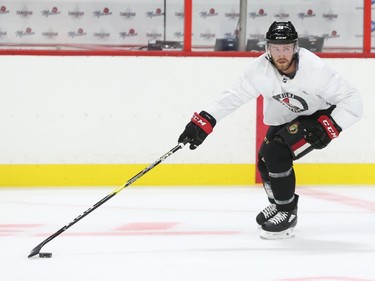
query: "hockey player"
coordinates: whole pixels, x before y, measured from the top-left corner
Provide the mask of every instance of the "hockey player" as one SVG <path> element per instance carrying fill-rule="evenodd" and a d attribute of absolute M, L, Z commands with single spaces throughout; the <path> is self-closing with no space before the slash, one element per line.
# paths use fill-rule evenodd
<path fill-rule="evenodd" d="M 227 90 L 215 101 L 199 113 L 195 113 L 178 140 L 179 142 L 188 139 L 190 144 L 190 149 L 196 149 L 212 131 L 217 122 L 230 114 L 245 103 L 262 95 L 264 99 L 264 124 L 270 125 L 258 154 L 258 169 L 262 178 L 264 188 L 270 204 L 257 215 L 256 221 L 261 228 L 260 237 L 264 239 L 282 239 L 294 236 L 294 228 L 297 223 L 297 212 L 298 196 L 295 192 L 295 175 L 293 167 L 293 161 L 298 159 L 315 149 L 323 149 L 344 130 L 361 118 L 363 109 L 362 100 L 358 91 L 354 88 L 321 59 L 311 52 L 303 48 L 299 48 L 297 41 L 298 35 L 291 22 L 273 22 L 266 34 L 266 40 L 265 53 L 251 62 L 244 74 L 231 88 Z"/>

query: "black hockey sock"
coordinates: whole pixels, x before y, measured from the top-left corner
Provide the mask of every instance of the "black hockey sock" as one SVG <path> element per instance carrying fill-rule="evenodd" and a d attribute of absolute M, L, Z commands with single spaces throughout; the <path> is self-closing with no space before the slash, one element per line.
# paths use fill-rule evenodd
<path fill-rule="evenodd" d="M 288 211 L 294 208 L 295 177 L 293 166 L 292 156 L 288 147 L 282 143 L 271 140 L 265 148 L 264 153 L 264 158 L 267 169 L 272 191 L 278 210 L 283 210 Z"/>
<path fill-rule="evenodd" d="M 266 164 L 265 165 L 264 159 L 261 158 L 263 157 L 259 157 L 258 162 L 258 170 L 261 176 L 263 184 L 264 189 L 267 195 L 268 199 L 270 203 L 275 204 L 273 192 L 272 191 L 270 179 Z"/>
<path fill-rule="evenodd" d="M 293 166 L 290 169 L 284 172 L 278 173 L 270 173 L 270 180 L 274 197 L 277 207 L 278 211 L 289 211 L 295 208 L 296 206 L 294 198 L 295 188 L 295 176 Z"/>

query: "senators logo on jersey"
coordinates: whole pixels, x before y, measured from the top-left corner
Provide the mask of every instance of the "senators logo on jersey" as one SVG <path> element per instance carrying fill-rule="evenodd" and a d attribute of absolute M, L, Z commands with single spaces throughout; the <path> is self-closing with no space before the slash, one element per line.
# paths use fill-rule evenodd
<path fill-rule="evenodd" d="M 299 122 L 295 122 L 295 123 L 290 124 L 292 125 L 287 126 L 287 131 L 291 134 L 297 134 L 298 132 Z"/>
<path fill-rule="evenodd" d="M 301 97 L 290 93 L 284 93 L 277 95 L 273 96 L 273 98 L 285 106 L 290 110 L 293 112 L 298 113 L 308 110 L 308 105 L 305 100 Z"/>

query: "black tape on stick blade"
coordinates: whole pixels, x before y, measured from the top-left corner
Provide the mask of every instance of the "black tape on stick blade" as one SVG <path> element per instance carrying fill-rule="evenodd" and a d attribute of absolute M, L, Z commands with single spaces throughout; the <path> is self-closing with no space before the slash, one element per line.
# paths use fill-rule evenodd
<path fill-rule="evenodd" d="M 42 258 L 51 258 L 52 257 L 52 253 L 39 253 L 39 257 Z"/>

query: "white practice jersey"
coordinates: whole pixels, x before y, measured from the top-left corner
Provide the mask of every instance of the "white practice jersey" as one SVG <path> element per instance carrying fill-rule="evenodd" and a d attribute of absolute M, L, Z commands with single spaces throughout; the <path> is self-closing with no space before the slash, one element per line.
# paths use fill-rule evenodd
<path fill-rule="evenodd" d="M 289 122 L 301 115 L 310 115 L 319 110 L 326 109 L 335 104 L 336 106 L 331 115 L 338 125 L 343 129 L 347 128 L 361 118 L 363 110 L 362 100 L 358 90 L 354 88 L 321 59 L 311 52 L 301 47 L 299 53 L 299 64 L 295 77 L 291 79 L 284 75 L 280 74 L 278 70 L 266 59 L 266 53 L 252 61 L 242 77 L 229 89 L 224 91 L 223 95 L 205 109 L 209 113 L 218 121 L 225 117 L 247 102 L 262 95 L 264 99 L 264 123 L 267 125 L 281 125 Z"/>

